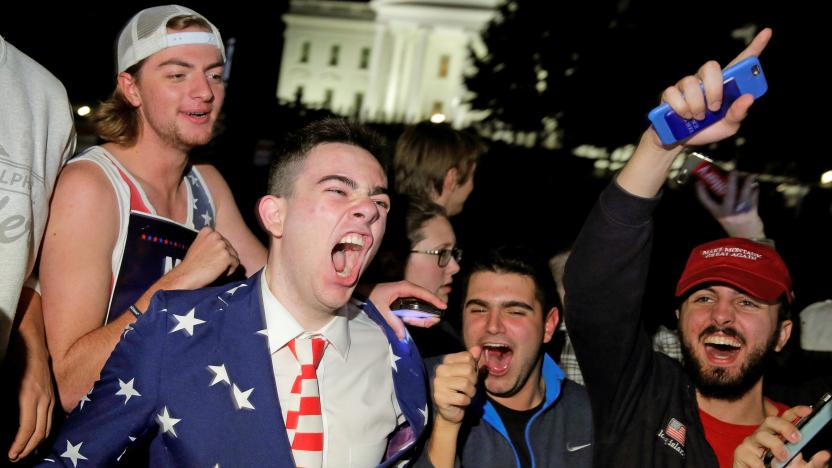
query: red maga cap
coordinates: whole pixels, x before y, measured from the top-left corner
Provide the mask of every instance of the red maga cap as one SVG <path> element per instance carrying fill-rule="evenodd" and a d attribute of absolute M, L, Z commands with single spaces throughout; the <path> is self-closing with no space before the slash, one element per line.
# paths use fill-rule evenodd
<path fill-rule="evenodd" d="M 768 246 L 744 238 L 725 238 L 703 244 L 693 249 L 677 286 L 676 297 L 681 297 L 692 288 L 701 284 L 714 282 L 727 284 L 766 302 L 777 302 L 784 294 L 789 302 L 793 301 L 792 283 L 787 266 L 775 250 Z"/>

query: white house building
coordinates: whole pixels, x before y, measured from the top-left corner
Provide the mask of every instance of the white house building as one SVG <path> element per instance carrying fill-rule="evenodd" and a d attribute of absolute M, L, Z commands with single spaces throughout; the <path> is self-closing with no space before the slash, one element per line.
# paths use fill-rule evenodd
<path fill-rule="evenodd" d="M 464 103 L 466 93 L 463 76 L 468 66 L 468 47 L 483 51 L 480 33 L 494 16 L 500 0 L 375 0 L 368 2 L 311 0 L 291 0 L 289 12 L 282 17 L 286 25 L 284 47 L 277 92 L 278 98 L 285 101 L 299 100 L 307 106 L 328 108 L 339 114 L 356 116 L 365 121 L 413 122 L 429 118 L 435 121 L 447 120 L 457 127 L 464 126 L 476 118 Z"/>

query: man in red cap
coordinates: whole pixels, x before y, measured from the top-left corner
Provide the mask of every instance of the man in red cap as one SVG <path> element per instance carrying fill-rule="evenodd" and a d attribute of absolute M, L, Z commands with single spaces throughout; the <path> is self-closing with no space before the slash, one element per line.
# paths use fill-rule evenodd
<path fill-rule="evenodd" d="M 701 245 L 693 249 L 677 286 L 676 295 L 681 301 L 677 311 L 684 364 L 697 392 L 700 416 L 707 441 L 714 450 L 721 466 L 730 466 L 734 457 L 734 450 L 757 429 L 757 424 L 747 424 L 761 404 L 766 415 L 780 415 L 789 408 L 763 397 L 762 387 L 765 364 L 773 354 L 783 348 L 791 335 L 790 304 L 793 298 L 791 280 L 787 267 L 775 250 L 768 246 L 744 238 L 725 238 Z"/>
<path fill-rule="evenodd" d="M 686 147 L 712 144 L 735 134 L 754 100 L 750 94 L 729 102 L 722 94 L 723 77 L 720 66 L 713 60 L 666 90 L 662 97 L 682 118 L 702 120 L 708 111 L 715 112 L 728 105 L 723 118 L 691 137 L 671 145 L 663 145 L 652 127 L 647 130 L 626 166 L 600 197 L 582 229 L 566 267 L 565 279 L 567 326 L 593 407 L 595 466 L 672 467 L 763 467 L 763 457 L 768 450 L 781 462 L 787 458 L 784 441 L 797 441 L 800 435 L 791 420 L 810 413 L 809 407 L 800 406 L 786 410 L 762 396 L 762 365 L 769 354 L 782 348 L 792 331 L 787 311 L 792 297 L 788 268 L 772 248 L 745 239 L 727 238 L 696 247 L 677 286 L 679 329 L 685 357 L 685 369 L 668 356 L 653 352 L 650 340 L 641 323 L 641 308 L 645 290 L 653 234 L 651 216 L 659 200 L 659 193 L 676 156 Z M 772 33 L 765 28 L 733 62 L 761 54 Z M 799 456 L 791 466 L 827 466 L 829 452 L 820 452 L 807 461 Z"/>

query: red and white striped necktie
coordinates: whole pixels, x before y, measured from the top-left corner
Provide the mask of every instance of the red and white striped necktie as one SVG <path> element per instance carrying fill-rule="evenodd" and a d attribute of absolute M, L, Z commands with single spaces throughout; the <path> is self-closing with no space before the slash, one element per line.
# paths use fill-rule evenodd
<path fill-rule="evenodd" d="M 318 381 L 316 371 L 328 342 L 319 336 L 314 337 L 306 336 L 295 338 L 287 344 L 300 365 L 300 373 L 296 378 L 291 390 L 291 406 L 287 412 L 286 421 L 286 427 L 296 466 L 306 468 L 320 468 L 322 464 L 322 458 L 324 442 L 323 426 Z"/>

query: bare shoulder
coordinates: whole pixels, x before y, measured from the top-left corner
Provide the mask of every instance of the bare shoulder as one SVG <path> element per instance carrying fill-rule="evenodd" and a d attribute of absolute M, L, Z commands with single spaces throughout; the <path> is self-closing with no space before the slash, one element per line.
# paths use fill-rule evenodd
<path fill-rule="evenodd" d="M 202 176 L 209 188 L 212 192 L 221 191 L 230 193 L 230 188 L 222 175 L 216 168 L 216 167 L 210 164 L 201 163 L 194 165 Z"/>
<path fill-rule="evenodd" d="M 65 165 L 61 171 L 57 180 L 55 198 L 58 197 L 61 191 L 71 191 L 76 202 L 79 202 L 90 196 L 100 197 L 107 194 L 110 196 L 104 198 L 112 198 L 115 202 L 115 195 L 111 183 L 102 169 L 95 163 L 91 161 L 82 160 Z"/>
<path fill-rule="evenodd" d="M 115 237 L 119 216 L 116 195 L 112 184 L 101 168 L 93 162 L 87 161 L 77 161 L 64 167 L 59 175 L 50 208 L 50 220 L 48 224 L 53 228 L 60 226 L 65 229 L 73 225 L 91 234 L 95 231 Z M 46 228 L 54 233 L 54 229 Z"/>

